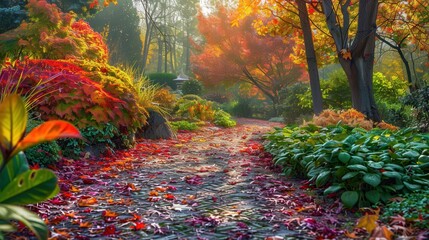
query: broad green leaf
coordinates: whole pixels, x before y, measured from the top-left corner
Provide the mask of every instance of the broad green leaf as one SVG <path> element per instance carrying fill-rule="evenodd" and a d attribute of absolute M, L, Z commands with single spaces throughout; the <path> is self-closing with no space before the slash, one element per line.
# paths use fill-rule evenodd
<path fill-rule="evenodd" d="M 359 172 L 350 172 L 346 174 L 342 177 L 342 180 L 347 180 L 352 178 L 359 174 Z"/>
<path fill-rule="evenodd" d="M 392 171 L 386 171 L 381 173 L 383 174 L 381 175 L 387 176 L 385 177 L 392 178 L 401 179 L 402 177 L 402 175 L 400 173 Z"/>
<path fill-rule="evenodd" d="M 1 232 L 12 232 L 16 231 L 16 227 L 13 225 L 8 221 L 2 220 L 2 218 L 0 214 L 0 234 L 1 234 Z M 1 237 L 1 235 L 0 236 L 0 239 L 5 239 Z"/>
<path fill-rule="evenodd" d="M 365 182 L 370 185 L 374 187 L 378 186 L 381 182 L 381 178 L 380 174 L 372 173 L 365 173 L 363 177 L 364 182 Z"/>
<path fill-rule="evenodd" d="M 371 203 L 375 204 L 379 202 L 381 195 L 379 191 L 375 190 L 371 190 L 366 192 L 365 193 L 366 200 L 367 198 Z"/>
<path fill-rule="evenodd" d="M 338 185 L 334 185 L 329 187 L 324 191 L 325 196 L 326 195 L 337 192 L 338 191 L 342 189 L 343 187 Z"/>
<path fill-rule="evenodd" d="M 324 185 L 328 182 L 330 174 L 330 171 L 324 171 L 322 172 L 321 172 L 318 176 L 316 180 L 316 186 L 319 187 L 323 186 Z"/>
<path fill-rule="evenodd" d="M 376 162 L 370 161 L 369 163 L 368 161 L 368 166 L 374 169 L 380 169 L 384 166 L 384 162 Z"/>
<path fill-rule="evenodd" d="M 356 171 L 363 171 L 367 172 L 368 169 L 366 169 L 368 168 L 360 164 L 353 164 L 355 165 L 351 165 L 347 166 L 348 169 Z"/>
<path fill-rule="evenodd" d="M 37 170 L 30 170 L 23 173 L 14 178 L 0 193 L 0 203 L 15 204 L 28 204 L 37 203 L 48 199 L 58 193 L 57 177 L 53 172 L 47 169 L 41 169 Z"/>
<path fill-rule="evenodd" d="M 0 104 L 0 146 L 8 152 L 12 150 L 16 145 L 19 141 L 25 132 L 27 120 L 28 117 L 24 102 L 20 96 L 16 94 L 11 94 L 4 99 Z"/>
<path fill-rule="evenodd" d="M 338 156 L 338 158 L 342 163 L 347 164 L 349 161 L 351 157 L 349 153 L 345 152 L 341 152 Z"/>
<path fill-rule="evenodd" d="M 13 157 L 7 164 L 4 169 L 0 172 L 0 191 L 12 181 L 15 177 L 29 169 L 28 163 L 25 157 L 24 153 L 21 152 Z"/>
<path fill-rule="evenodd" d="M 64 138 L 68 137 L 73 138 L 81 138 L 81 135 L 78 129 L 71 124 L 65 121 L 59 120 L 53 120 L 51 121 L 45 122 L 32 130 L 24 139 L 20 141 L 17 147 L 12 154 L 16 153 L 30 147 L 43 142 L 50 141 L 60 138 Z"/>
<path fill-rule="evenodd" d="M 48 229 L 43 220 L 38 216 L 34 213 L 22 207 L 13 205 L 5 204 L 0 204 L 0 219 L 8 221 L 12 220 L 21 222 L 25 225 L 35 234 L 38 239 L 48 239 Z"/>
<path fill-rule="evenodd" d="M 412 191 L 415 191 L 420 189 L 421 187 L 420 185 L 412 184 L 408 182 L 403 181 L 405 182 L 402 183 L 406 186 L 405 187 Z"/>
<path fill-rule="evenodd" d="M 345 207 L 350 208 L 351 208 L 358 202 L 359 198 L 359 193 L 355 191 L 345 191 L 341 196 L 341 200 Z"/>

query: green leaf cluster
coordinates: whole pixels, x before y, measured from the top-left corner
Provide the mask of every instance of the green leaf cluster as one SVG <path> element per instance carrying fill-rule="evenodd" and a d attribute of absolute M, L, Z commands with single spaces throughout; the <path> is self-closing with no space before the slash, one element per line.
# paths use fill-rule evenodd
<path fill-rule="evenodd" d="M 178 121 L 170 122 L 170 123 L 173 129 L 177 131 L 178 130 L 183 130 L 194 131 L 198 129 L 199 128 L 197 124 L 193 122 L 191 122 L 184 120 L 180 120 L 182 121 Z"/>
<path fill-rule="evenodd" d="M 214 124 L 218 126 L 227 127 L 225 128 L 234 127 L 236 124 L 236 122 L 232 119 L 230 114 L 222 110 L 216 110 L 214 116 Z"/>
<path fill-rule="evenodd" d="M 410 193 L 422 189 L 426 189 L 429 185 L 429 134 L 418 134 L 414 129 L 408 128 L 393 132 L 389 130 L 374 129 L 369 131 L 359 128 L 353 128 L 339 124 L 323 128 L 313 125 L 302 127 L 278 129 L 267 136 L 268 142 L 266 149 L 274 155 L 275 164 L 282 166 L 286 175 L 299 175 L 307 177 L 318 187 L 326 188 L 324 194 L 331 196 L 340 196 L 341 200 L 345 206 L 350 208 L 356 205 L 361 207 L 386 201 L 392 197 L 402 193 Z"/>

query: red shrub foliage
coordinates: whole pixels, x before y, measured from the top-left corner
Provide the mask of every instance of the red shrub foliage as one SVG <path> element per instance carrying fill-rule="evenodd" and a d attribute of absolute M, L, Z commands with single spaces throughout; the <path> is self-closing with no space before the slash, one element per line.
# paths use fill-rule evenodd
<path fill-rule="evenodd" d="M 21 79 L 19 87 L 24 94 L 38 87 L 45 88 L 41 93 L 43 96 L 37 103 L 36 110 L 44 120 L 53 119 L 63 119 L 71 122 L 81 128 L 88 126 L 100 127 L 107 123 L 110 123 L 117 127 L 124 133 L 135 130 L 143 125 L 147 117 L 144 111 L 139 108 L 132 94 L 121 94 L 125 91 L 109 91 L 101 84 L 95 81 L 90 78 L 91 73 L 83 69 L 70 61 L 60 60 L 27 60 L 23 62 L 18 62 L 13 66 L 8 66 L 3 69 L 0 75 L 0 87 L 3 88 L 7 84 L 15 84 Z M 43 79 L 48 79 L 53 78 L 45 85 L 36 85 Z"/>

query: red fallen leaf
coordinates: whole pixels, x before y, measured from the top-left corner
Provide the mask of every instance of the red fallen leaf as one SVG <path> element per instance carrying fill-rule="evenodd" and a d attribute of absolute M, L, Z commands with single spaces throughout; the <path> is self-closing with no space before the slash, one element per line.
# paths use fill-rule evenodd
<path fill-rule="evenodd" d="M 237 228 L 238 227 L 242 229 L 248 229 L 248 227 L 245 223 L 241 222 L 237 222 L 236 226 L 237 224 Z"/>
<path fill-rule="evenodd" d="M 59 216 L 58 216 L 54 218 L 49 221 L 51 223 L 49 224 L 55 225 L 63 221 L 67 220 L 67 216 L 63 215 Z"/>
<path fill-rule="evenodd" d="M 81 176 L 80 177 L 84 184 L 92 184 L 96 183 L 97 179 L 95 178 L 90 177 L 85 175 Z"/>
<path fill-rule="evenodd" d="M 203 184 L 202 179 L 202 177 L 198 175 L 194 175 L 196 176 L 187 176 L 186 175 L 185 180 L 188 184 L 195 185 L 199 185 Z"/>
<path fill-rule="evenodd" d="M 65 201 L 58 198 L 54 198 L 56 199 L 49 200 L 49 202 L 55 205 L 65 205 L 69 204 Z"/>
<path fill-rule="evenodd" d="M 172 194 L 165 194 L 164 197 L 165 199 L 170 200 L 174 200 L 177 198 Z"/>
<path fill-rule="evenodd" d="M 107 225 L 103 233 L 102 234 L 103 236 L 107 236 L 116 234 L 116 227 L 113 225 L 109 225 L 108 227 Z"/>
<path fill-rule="evenodd" d="M 146 226 L 146 224 L 142 222 L 138 222 L 134 223 L 134 225 L 130 227 L 132 229 L 136 231 L 144 229 Z"/>
<path fill-rule="evenodd" d="M 217 197 L 213 196 L 212 199 L 213 202 L 217 202 L 218 198 L 217 200 Z"/>
<path fill-rule="evenodd" d="M 167 189 L 170 191 L 175 191 L 178 189 L 176 187 L 172 186 L 167 186 Z"/>
<path fill-rule="evenodd" d="M 71 236 L 70 235 L 68 229 L 67 229 L 61 228 L 63 229 L 54 229 L 53 231 L 57 234 L 61 236 L 61 237 L 66 239 L 70 239 Z M 58 237 L 59 239 L 59 236 Z"/>

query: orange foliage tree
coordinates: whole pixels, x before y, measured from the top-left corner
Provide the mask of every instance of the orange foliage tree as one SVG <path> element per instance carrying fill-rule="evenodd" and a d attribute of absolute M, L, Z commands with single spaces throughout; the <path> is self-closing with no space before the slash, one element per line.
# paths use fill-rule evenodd
<path fill-rule="evenodd" d="M 402 16 L 406 15 L 414 19 L 428 7 L 426 3 L 419 4 L 420 0 L 409 0 L 395 1 L 410 6 L 421 6 L 419 13 L 403 11 L 395 7 L 397 3 L 390 1 L 379 2 L 378 0 L 369 1 L 365 0 L 289 0 L 283 1 L 275 0 L 259 1 L 241 0 L 237 12 L 238 18 L 256 12 L 262 12 L 281 23 L 277 25 L 267 24 L 255 24 L 257 29 L 273 34 L 285 36 L 291 36 L 289 29 L 293 26 L 298 26 L 297 21 L 298 17 L 306 11 L 312 23 L 312 31 L 315 48 L 325 54 L 316 54 L 327 60 L 336 55 L 338 60 L 347 76 L 352 94 L 352 106 L 357 109 L 373 120 L 380 121 L 380 119 L 374 97 L 372 83 L 374 59 L 374 51 L 377 27 L 376 20 L 380 16 L 379 12 L 380 6 L 386 6 L 388 10 Z M 418 36 L 421 41 L 424 34 L 417 34 L 428 30 L 415 28 L 413 36 Z M 306 51 L 313 50 L 310 42 L 305 42 Z M 299 19 L 302 26 L 304 18 Z M 426 19 L 423 13 L 420 19 Z M 303 3 L 307 6 L 302 7 Z"/>
<path fill-rule="evenodd" d="M 233 16 L 231 11 L 223 7 L 218 7 L 217 12 L 209 16 L 204 16 L 201 12 L 198 17 L 198 28 L 205 39 L 205 43 L 199 46 L 200 52 L 192 56 L 191 60 L 194 67 L 194 72 L 198 78 L 207 84 L 215 84 L 223 82 L 247 82 L 254 86 L 273 102 L 273 106 L 275 110 L 280 102 L 279 91 L 285 87 L 300 80 L 303 76 L 303 67 L 293 63 L 289 57 L 292 51 L 292 41 L 286 41 L 280 37 L 266 36 L 261 36 L 253 29 L 252 23 L 256 16 L 246 17 L 238 28 L 230 26 Z"/>

